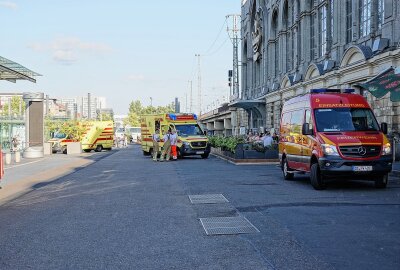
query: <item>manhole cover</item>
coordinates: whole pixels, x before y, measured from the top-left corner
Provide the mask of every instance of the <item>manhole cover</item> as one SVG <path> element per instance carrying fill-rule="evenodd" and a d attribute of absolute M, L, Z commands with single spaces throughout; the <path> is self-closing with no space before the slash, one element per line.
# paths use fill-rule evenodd
<path fill-rule="evenodd" d="M 205 194 L 203 195 L 189 195 L 190 202 L 193 204 L 210 204 L 221 203 L 225 203 L 230 202 L 221 194 Z"/>
<path fill-rule="evenodd" d="M 243 216 L 238 216 L 236 217 L 222 217 L 204 218 L 200 218 L 200 221 L 207 235 L 224 235 L 237 234 L 254 233 L 261 232 Z"/>

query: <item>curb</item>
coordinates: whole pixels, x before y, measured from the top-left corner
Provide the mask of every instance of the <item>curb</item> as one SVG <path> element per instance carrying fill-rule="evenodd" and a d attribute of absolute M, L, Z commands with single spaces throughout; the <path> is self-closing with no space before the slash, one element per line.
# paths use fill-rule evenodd
<path fill-rule="evenodd" d="M 274 165 L 279 164 L 279 160 L 277 159 L 270 159 L 266 160 L 258 159 L 247 159 L 239 160 L 231 158 L 213 153 L 210 154 L 225 161 L 237 166 L 246 165 Z"/>
<path fill-rule="evenodd" d="M 389 174 L 390 176 L 395 177 L 399 177 L 400 179 L 400 171 L 398 170 L 392 170 Z"/>

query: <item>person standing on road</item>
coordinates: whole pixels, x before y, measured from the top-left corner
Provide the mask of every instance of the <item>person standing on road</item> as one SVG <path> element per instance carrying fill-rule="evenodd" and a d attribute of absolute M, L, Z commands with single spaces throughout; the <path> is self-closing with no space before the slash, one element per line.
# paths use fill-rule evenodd
<path fill-rule="evenodd" d="M 155 133 L 152 135 L 153 145 L 153 160 L 156 161 L 157 161 L 157 158 L 159 151 L 160 153 L 159 148 L 159 142 L 160 140 L 159 129 L 156 129 Z"/>
<path fill-rule="evenodd" d="M 127 135 L 125 134 L 123 134 L 123 147 L 127 147 Z"/>
<path fill-rule="evenodd" d="M 177 160 L 177 143 L 178 137 L 175 129 L 172 129 L 172 131 L 170 137 L 171 145 L 171 149 L 173 160 Z"/>
<path fill-rule="evenodd" d="M 161 154 L 160 161 L 164 161 L 164 156 L 166 161 L 169 161 L 170 157 L 171 147 L 171 143 L 170 136 L 171 138 L 170 130 L 168 130 L 168 132 L 164 135 L 163 140 L 164 141 L 163 150 Z"/>

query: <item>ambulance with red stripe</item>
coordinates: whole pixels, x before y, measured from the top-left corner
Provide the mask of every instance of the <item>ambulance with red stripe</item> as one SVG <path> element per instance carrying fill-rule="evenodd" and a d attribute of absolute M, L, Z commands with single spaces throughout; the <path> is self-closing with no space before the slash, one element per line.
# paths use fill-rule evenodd
<path fill-rule="evenodd" d="M 156 128 L 160 130 L 160 139 L 165 135 L 169 129 L 174 129 L 177 131 L 178 139 L 177 148 L 179 157 L 195 155 L 199 155 L 203 158 L 208 158 L 211 148 L 208 142 L 208 139 L 197 122 L 197 116 L 194 114 L 172 113 L 165 114 L 157 114 L 141 115 L 141 144 L 144 155 L 151 155 L 153 150 L 153 145 L 152 136 L 155 132 Z M 163 146 L 163 141 L 161 141 L 159 146 Z"/>
<path fill-rule="evenodd" d="M 313 89 L 311 93 L 293 98 L 285 102 L 282 111 L 280 129 L 279 157 L 284 179 L 289 180 L 293 178 L 295 172 L 305 172 L 310 173 L 310 180 L 313 187 L 318 190 L 326 188 L 326 181 L 331 178 L 373 180 L 377 188 L 386 188 L 388 181 L 388 174 L 392 168 L 393 158 L 389 141 L 386 136 L 387 132 L 387 123 L 381 123 L 380 127 L 369 105 L 362 95 L 355 94 L 353 89 L 342 90 L 338 89 Z"/>
<path fill-rule="evenodd" d="M 86 152 L 90 152 L 92 150 L 99 152 L 103 150 L 111 150 L 114 143 L 114 134 L 113 121 L 88 121 L 86 122 L 78 123 L 78 125 L 82 125 L 84 127 L 85 131 L 82 136 L 80 141 L 82 145 L 82 150 Z M 76 142 L 78 141 L 70 138 L 64 134 L 60 133 L 56 133 L 53 139 L 49 141 L 52 145 L 52 149 L 53 153 L 60 151 L 66 154 L 67 152 L 67 143 L 72 142 Z"/>

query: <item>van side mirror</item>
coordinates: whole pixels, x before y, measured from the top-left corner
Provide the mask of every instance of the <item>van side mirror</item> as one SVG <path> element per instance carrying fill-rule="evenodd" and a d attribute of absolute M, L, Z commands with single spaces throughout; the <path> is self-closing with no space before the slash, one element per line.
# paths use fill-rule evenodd
<path fill-rule="evenodd" d="M 383 122 L 381 124 L 381 130 L 383 134 L 387 134 L 388 132 L 388 127 L 387 123 Z"/>
<path fill-rule="evenodd" d="M 314 130 L 310 129 L 310 127 L 309 123 L 303 123 L 302 128 L 302 134 L 305 135 L 313 135 L 313 131 Z"/>

